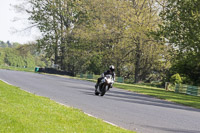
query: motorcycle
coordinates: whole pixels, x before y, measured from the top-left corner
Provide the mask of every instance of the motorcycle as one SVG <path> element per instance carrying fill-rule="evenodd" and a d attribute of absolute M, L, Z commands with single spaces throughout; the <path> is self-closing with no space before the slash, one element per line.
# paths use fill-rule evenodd
<path fill-rule="evenodd" d="M 99 95 L 100 93 L 100 96 L 104 96 L 105 93 L 109 90 L 111 86 L 114 82 L 112 75 L 106 75 L 101 81 L 95 90 L 95 95 Z"/>

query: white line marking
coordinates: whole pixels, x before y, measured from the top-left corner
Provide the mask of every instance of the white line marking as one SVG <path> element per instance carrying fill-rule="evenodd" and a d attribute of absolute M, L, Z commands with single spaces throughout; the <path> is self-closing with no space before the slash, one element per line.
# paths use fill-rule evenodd
<path fill-rule="evenodd" d="M 9 85 L 13 85 L 9 83 L 8 82 L 1 79 L 0 80 Z"/>
<path fill-rule="evenodd" d="M 101 119 L 99 118 L 85 112 L 83 113 L 91 117 L 93 117 L 97 119 Z M 103 120 L 105 122 L 114 126 L 118 127 L 120 126 L 117 126 L 117 125 L 107 121 Z"/>

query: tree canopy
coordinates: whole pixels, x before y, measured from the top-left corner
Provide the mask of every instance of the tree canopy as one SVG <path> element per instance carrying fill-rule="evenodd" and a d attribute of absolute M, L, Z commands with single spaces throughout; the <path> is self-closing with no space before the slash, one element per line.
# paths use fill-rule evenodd
<path fill-rule="evenodd" d="M 49 65 L 47 60 L 45 59 L 43 55 L 38 53 L 35 44 L 32 44 L 22 45 L 18 43 L 11 43 L 12 48 L 7 45 L 7 47 L 4 47 L 4 44 L 0 49 L 0 65 L 12 66 L 19 67 L 23 67 L 34 68 L 36 66 L 44 67 Z"/>
<path fill-rule="evenodd" d="M 158 3 L 154 0 L 133 0 L 127 1 L 109 0 L 105 1 L 101 0 L 52 0 L 54 1 L 46 0 L 41 0 L 37 1 L 33 0 L 29 0 L 27 12 L 30 14 L 29 20 L 39 28 L 43 35 L 42 39 L 38 40 L 38 47 L 46 51 L 46 57 L 50 58 L 55 64 L 59 64 L 63 70 L 72 71 L 74 74 L 82 72 L 91 72 L 97 74 L 99 74 L 104 71 L 112 64 L 116 66 L 116 72 L 118 76 L 122 76 L 133 79 L 136 82 L 147 80 L 151 75 L 156 73 L 159 79 L 162 78 L 157 69 L 157 64 L 162 64 L 166 61 L 161 60 L 163 55 L 165 54 L 163 46 L 159 44 L 156 40 L 149 35 L 150 31 L 154 30 L 158 27 L 157 25 L 160 21 L 158 14 L 159 8 L 155 5 Z"/>
<path fill-rule="evenodd" d="M 195 84 L 200 83 L 200 67 L 199 60 L 200 54 L 199 50 L 200 46 L 199 28 L 200 20 L 199 9 L 200 2 L 196 0 L 119 0 L 47 0 L 28 0 L 24 10 L 30 15 L 29 19 L 32 24 L 37 26 L 42 34 L 42 38 L 37 41 L 38 50 L 42 51 L 47 59 L 52 63 L 60 66 L 60 69 L 72 72 L 74 75 L 87 72 L 92 73 L 99 74 L 106 70 L 110 64 L 115 65 L 117 76 L 122 76 L 134 83 L 142 82 L 149 82 L 155 80 L 161 81 L 170 80 L 170 76 L 179 73 L 184 82 Z"/>
<path fill-rule="evenodd" d="M 164 22 L 160 25 L 160 29 L 158 32 L 159 36 L 164 40 L 166 44 L 170 45 L 174 48 L 173 49 L 172 53 L 174 57 L 172 63 L 173 64 L 171 70 L 172 70 L 172 74 L 179 73 L 184 77 L 186 77 L 190 79 L 192 84 L 199 84 L 200 82 L 200 51 L 199 53 L 200 47 L 200 26 L 199 28 L 200 22 L 200 1 L 196 0 L 168 0 L 166 3 L 164 10 L 162 10 L 161 14 L 160 14 L 163 21 Z"/>

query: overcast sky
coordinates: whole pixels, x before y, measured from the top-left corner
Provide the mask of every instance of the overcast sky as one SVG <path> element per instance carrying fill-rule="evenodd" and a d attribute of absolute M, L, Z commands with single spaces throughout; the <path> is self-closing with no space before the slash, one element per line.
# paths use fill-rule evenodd
<path fill-rule="evenodd" d="M 33 29 L 31 30 L 27 30 L 22 32 L 22 30 L 30 26 L 28 23 L 27 18 L 27 16 L 20 13 L 17 13 L 11 5 L 15 5 L 19 3 L 19 0 L 0 0 L 0 36 L 0 40 L 6 42 L 9 40 L 11 42 L 27 43 L 32 41 L 36 40 L 39 36 L 37 31 Z M 18 21 L 12 21 L 16 19 L 16 17 Z"/>

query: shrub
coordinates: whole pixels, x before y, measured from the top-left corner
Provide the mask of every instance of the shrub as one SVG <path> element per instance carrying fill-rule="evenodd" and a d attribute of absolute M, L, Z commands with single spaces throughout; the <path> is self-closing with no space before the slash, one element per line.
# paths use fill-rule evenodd
<path fill-rule="evenodd" d="M 182 80 L 179 74 L 178 73 L 173 75 L 172 75 L 170 79 L 170 82 L 173 84 L 178 84 L 182 83 Z"/>

